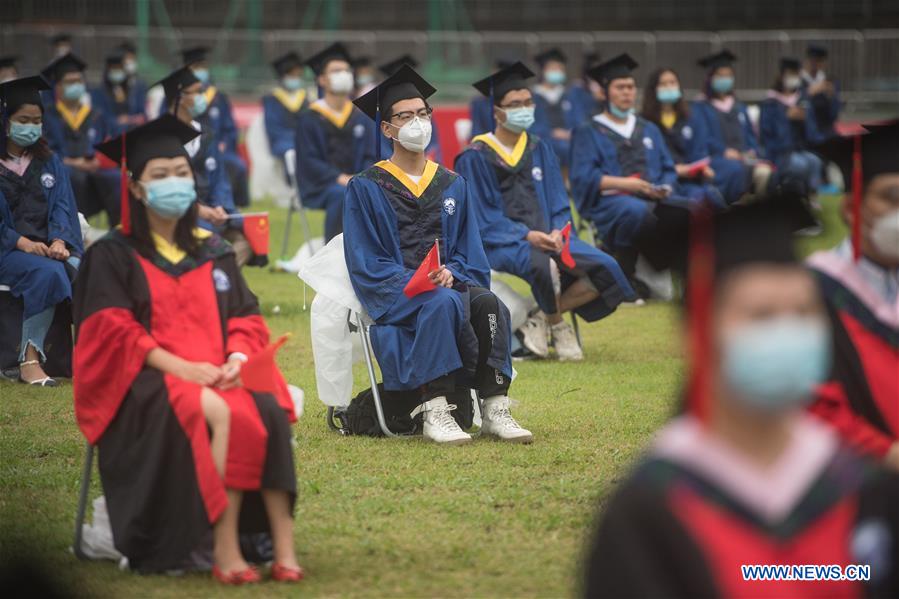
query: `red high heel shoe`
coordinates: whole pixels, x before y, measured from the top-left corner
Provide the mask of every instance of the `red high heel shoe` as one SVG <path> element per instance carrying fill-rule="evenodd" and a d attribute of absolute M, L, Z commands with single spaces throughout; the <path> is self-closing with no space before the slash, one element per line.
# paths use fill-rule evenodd
<path fill-rule="evenodd" d="M 300 582 L 304 577 L 304 573 L 303 569 L 299 567 L 295 569 L 284 566 L 274 562 L 271 567 L 271 577 L 273 581 L 290 582 Z"/>
<path fill-rule="evenodd" d="M 243 570 L 224 573 L 217 566 L 213 566 L 212 573 L 214 578 L 223 583 L 229 585 L 237 585 L 257 583 L 261 580 L 260 574 L 252 565 Z"/>

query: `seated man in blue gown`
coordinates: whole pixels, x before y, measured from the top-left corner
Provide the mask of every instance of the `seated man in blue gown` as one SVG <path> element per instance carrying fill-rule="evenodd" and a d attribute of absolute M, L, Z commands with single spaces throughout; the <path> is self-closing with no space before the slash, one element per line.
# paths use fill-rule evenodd
<path fill-rule="evenodd" d="M 262 100 L 266 135 L 272 155 L 278 160 L 283 162 L 288 151 L 295 150 L 295 141 L 301 112 L 308 107 L 307 95 L 303 85 L 304 64 L 296 52 L 291 51 L 279 57 L 271 63 L 279 82 Z"/>
<path fill-rule="evenodd" d="M 456 158 L 456 170 L 467 180 L 491 269 L 513 274 L 527 281 L 540 308 L 526 323 L 522 341 L 529 350 L 540 357 L 548 356 L 547 338 L 550 334 L 559 360 L 580 360 L 584 357 L 572 326 L 562 319 L 563 312 L 574 310 L 587 321 L 598 320 L 612 313 L 622 301 L 637 299 L 620 267 L 613 257 L 571 235 L 569 199 L 558 160 L 547 142 L 529 132 L 534 120 L 534 99 L 526 81 L 534 75 L 526 66 L 518 62 L 474 84 L 475 88 L 494 101 L 495 131 L 475 137 L 469 147 Z M 564 258 L 567 236 L 570 259 Z"/>
<path fill-rule="evenodd" d="M 603 246 L 613 252 L 626 275 L 632 279 L 636 269 L 637 253 L 634 244 L 635 237 L 650 220 L 655 203 L 663 202 L 683 204 L 704 199 L 681 195 L 676 192 L 677 175 L 672 158 L 657 126 L 634 113 L 637 88 L 632 72 L 638 65 L 629 55 L 622 54 L 590 70 L 590 74 L 603 88 L 608 100 L 607 110 L 577 127 L 572 140 L 570 178 L 575 205 L 580 215 L 592 221 L 598 230 Z M 647 289 L 637 288 L 641 296 L 647 296 Z"/>
<path fill-rule="evenodd" d="M 395 139 L 393 155 L 362 172 L 349 181 L 344 211 L 345 257 L 355 293 L 375 324 L 371 334 L 386 390 L 420 390 L 423 402 L 411 415 L 422 413 L 424 438 L 440 443 L 459 444 L 471 441 L 452 416 L 447 397 L 458 389 L 474 389 L 482 403 L 482 433 L 510 442 L 530 442 L 534 437 L 511 417 L 508 393 L 512 374 L 510 348 L 511 335 L 508 309 L 489 291 L 490 273 L 465 179 L 424 157 L 430 137 L 431 108 L 426 101 L 436 90 L 407 65 L 354 103 L 378 124 L 377 134 Z M 427 273 L 430 289 L 416 294 L 406 288 L 425 258 L 432 255 L 436 239 L 439 244 L 438 266 Z"/>
<path fill-rule="evenodd" d="M 404 55 L 378 66 L 378 69 L 385 78 L 391 76 L 405 64 L 414 69 L 419 69 L 419 63 L 415 58 L 408 54 Z M 439 133 L 436 121 L 432 119 L 432 130 L 431 139 L 425 151 L 426 158 L 443 165 L 443 158 L 440 143 Z M 392 152 L 393 148 L 391 139 L 385 137 L 381 137 L 381 156 L 389 156 Z"/>

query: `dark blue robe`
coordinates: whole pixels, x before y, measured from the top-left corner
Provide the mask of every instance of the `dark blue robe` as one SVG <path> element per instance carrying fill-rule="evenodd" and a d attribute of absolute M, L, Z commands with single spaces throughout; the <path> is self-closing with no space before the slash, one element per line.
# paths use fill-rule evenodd
<path fill-rule="evenodd" d="M 265 95 L 262 100 L 265 130 L 272 155 L 282 162 L 286 152 L 294 149 L 299 122 L 299 115 L 308 105 L 303 91 L 304 98 L 295 112 L 291 110 L 273 94 Z"/>
<path fill-rule="evenodd" d="M 558 256 L 533 248 L 526 238 L 528 231 L 539 230 L 546 233 L 563 228 L 571 219 L 568 197 L 557 158 L 547 142 L 526 133 L 516 149 L 522 148 L 521 154 L 509 156 L 501 147 L 499 152 L 488 136 L 476 137 L 465 151 L 457 157 L 455 168 L 468 182 L 472 201 L 491 269 L 516 275 L 528 282 L 541 309 L 547 313 L 556 313 L 558 309 L 549 269 L 549 259 L 554 259 L 560 270 L 563 292 L 578 276 L 561 262 Z M 637 298 L 615 258 L 573 236 L 569 245 L 577 270 L 585 273 L 600 293 L 600 297 L 575 311 L 587 321 L 595 321 L 613 312 L 622 301 L 630 301 Z"/>
<path fill-rule="evenodd" d="M 317 104 L 313 104 L 300 115 L 296 141 L 297 155 L 297 181 L 302 202 L 308 208 L 326 210 L 325 237 L 329 240 L 342 231 L 341 221 L 346 188 L 338 183 L 337 179 L 340 174 L 353 174 L 361 172 L 374 163 L 375 145 L 381 141 L 374 139 L 372 120 L 353 107 L 348 117 L 339 126 L 318 111 Z"/>
<path fill-rule="evenodd" d="M 572 94 L 571 88 L 567 88 L 562 95 L 557 104 L 552 105 L 541 95 L 532 91 L 535 107 L 535 121 L 531 130 L 536 135 L 549 143 L 563 167 L 568 167 L 571 141 L 563 139 L 553 139 L 551 130 L 559 128 L 571 131 L 581 123 L 588 118 L 582 111 L 582 106 Z"/>
<path fill-rule="evenodd" d="M 693 198 L 705 197 L 718 208 L 737 201 L 748 186 L 751 174 L 750 170 L 740 162 L 728 160 L 722 157 L 720 162 L 723 169 L 722 173 L 715 172 L 716 176 L 712 183 L 706 183 L 702 178 L 691 179 L 679 178 L 675 189 L 679 194 Z M 711 158 L 708 149 L 708 138 L 703 121 L 691 112 L 686 119 L 679 117 L 670 130 L 660 125 L 659 129 L 675 164 L 689 164 L 707 158 Z M 722 179 L 731 195 L 725 196 L 714 182 Z M 735 189 L 742 189 L 739 193 L 734 194 Z"/>
<path fill-rule="evenodd" d="M 722 127 L 719 112 L 708 99 L 693 102 L 691 109 L 702 121 L 705 127 L 708 138 L 709 151 L 713 157 L 721 156 L 728 147 Z M 732 111 L 736 112 L 742 135 L 742 147 L 734 148 L 741 151 L 754 151 L 759 158 L 763 156 L 762 150 L 758 142 L 758 138 L 750 120 L 746 106 L 741 102 L 735 101 Z"/>
<path fill-rule="evenodd" d="M 494 131 L 495 127 L 493 120 L 493 108 L 488 97 L 483 96 L 479 96 L 472 99 L 469 106 L 470 119 L 472 124 L 471 133 L 472 137 L 485 133 Z"/>
<path fill-rule="evenodd" d="M 610 190 L 600 191 L 600 181 L 604 176 L 627 177 L 636 174 L 622 169 L 612 136 L 618 134 L 605 132 L 605 127 L 593 119 L 576 128 L 572 139 L 571 164 L 569 175 L 574 203 L 580 215 L 594 222 L 599 232 L 604 246 L 614 251 L 621 249 L 632 249 L 636 234 L 652 217 L 652 212 L 655 202 Z M 642 147 L 640 178 L 656 185 L 668 185 L 675 189 L 677 185 L 677 177 L 672 159 L 659 129 L 653 124 L 640 117 L 636 117 L 637 123 L 629 143 L 636 147 Z M 665 202 L 688 204 L 692 199 L 672 192 Z M 641 125 L 643 130 L 642 136 L 638 136 Z"/>
<path fill-rule="evenodd" d="M 122 102 L 116 101 L 115 93 L 111 87 L 107 84 L 91 90 L 92 103 L 103 113 L 106 122 L 105 127 L 110 136 L 116 136 L 137 125 L 123 125 L 118 122 L 118 117 L 124 115 L 146 117 L 146 85 L 138 79 L 128 81 L 125 88 L 125 95 Z"/>
<path fill-rule="evenodd" d="M 195 179 L 198 203 L 212 207 L 221 207 L 229 214 L 238 214 L 222 153 L 216 140 L 214 131 L 201 124 L 200 147 L 190 160 Z M 242 229 L 242 218 L 229 219 L 225 225 L 217 226 L 202 219 L 198 221 L 201 227 L 220 233 L 229 228 Z"/>
<path fill-rule="evenodd" d="M 47 162 L 33 160 L 22 178 L 0 166 L 0 207 L 0 284 L 9 286 L 13 296 L 23 300 L 24 308 L 23 318 L 27 319 L 71 297 L 71 286 L 64 262 L 23 252 L 15 248 L 21 234 L 17 228 L 17 222 L 34 220 L 24 213 L 34 210 L 45 215 L 44 238 L 36 239 L 35 231 L 41 227 L 39 222 L 26 222 L 22 228 L 29 230 L 25 237 L 48 244 L 55 239 L 62 239 L 73 257 L 79 257 L 84 253 L 77 209 L 66 169 L 55 153 Z M 6 197 L 2 189 L 15 189 L 21 194 L 18 198 Z M 23 200 L 30 205 L 20 204 Z"/>
<path fill-rule="evenodd" d="M 232 107 L 228 97 L 213 86 L 208 86 L 204 91 L 211 99 L 205 113 L 198 119 L 203 125 L 211 127 L 220 146 L 222 158 L 231 187 L 235 205 L 240 206 L 249 206 L 249 191 L 247 165 L 238 153 L 237 149 L 238 137 L 238 130 L 234 120 Z"/>
<path fill-rule="evenodd" d="M 809 103 L 808 109 L 810 113 L 809 118 L 814 122 L 814 132 L 818 137 L 809 140 L 814 145 L 820 144 L 830 138 L 838 135 L 835 126 L 838 120 L 842 105 L 840 95 L 840 85 L 838 81 L 832 81 L 835 93 L 830 97 L 823 93 L 808 96 L 809 82 L 804 79 L 801 88 Z"/>
<path fill-rule="evenodd" d="M 490 288 L 490 273 L 465 179 L 430 161 L 418 186 L 387 171 L 391 166 L 384 161 L 354 177 L 348 186 L 344 211 L 345 258 L 356 295 L 375 324 L 372 330 L 373 343 L 386 389 L 414 389 L 460 369 L 471 370 L 476 362 L 477 344 L 468 319 L 467 286 Z M 432 234 L 440 237 L 441 261 L 455 278 L 454 289 L 438 288 L 408 299 L 402 291 L 433 244 Z M 496 343 L 487 360 L 489 366 L 511 378 L 511 357 L 507 343 Z M 399 213 L 393 204 L 410 207 Z"/>

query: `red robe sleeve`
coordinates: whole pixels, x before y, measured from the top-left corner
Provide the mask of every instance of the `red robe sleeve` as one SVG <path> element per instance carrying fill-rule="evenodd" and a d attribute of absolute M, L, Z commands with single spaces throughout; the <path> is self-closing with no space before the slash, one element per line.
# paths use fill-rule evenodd
<path fill-rule="evenodd" d="M 816 400 L 810 408 L 811 412 L 824 420 L 836 429 L 841 436 L 847 443 L 863 453 L 879 458 L 883 458 L 891 446 L 896 440 L 872 425 L 864 418 L 855 412 L 850 405 L 843 386 L 838 381 L 832 381 L 819 386 L 816 393 Z"/>
<path fill-rule="evenodd" d="M 134 315 L 143 294 L 149 302 L 147 286 L 136 279 L 135 264 L 128 247 L 121 243 L 112 241 L 102 241 L 94 245 L 86 254 L 74 286 L 73 308 L 76 330 L 76 341 L 73 354 L 73 385 L 76 419 L 81 430 L 90 443 L 96 443 L 112 420 L 136 377 L 144 367 L 146 354 L 158 344 Z"/>

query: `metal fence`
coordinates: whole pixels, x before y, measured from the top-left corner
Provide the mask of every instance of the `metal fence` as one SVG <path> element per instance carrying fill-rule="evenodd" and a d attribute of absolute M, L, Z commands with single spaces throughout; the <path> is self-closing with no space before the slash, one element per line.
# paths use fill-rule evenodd
<path fill-rule="evenodd" d="M 501 31 L 464 32 L 444 31 L 347 31 L 267 30 L 255 35 L 239 30 L 224 33 L 219 29 L 201 28 L 197 29 L 149 29 L 144 40 L 148 51 L 141 59 L 148 79 L 160 75 L 178 63 L 178 49 L 193 44 L 207 44 L 214 48 L 214 74 L 220 86 L 233 93 L 255 93 L 271 85 L 271 75 L 266 60 L 292 48 L 307 56 L 334 39 L 345 42 L 352 52 L 387 59 L 409 52 L 422 62 L 427 76 L 441 89 L 438 101 L 457 101 L 472 95 L 468 83 L 488 72 L 496 58 L 512 57 L 528 60 L 541 49 L 556 45 L 568 53 L 572 75 L 580 71 L 584 53 L 595 50 L 605 57 L 628 51 L 641 65 L 637 75 L 642 81 L 656 65 L 676 68 L 688 92 L 699 88 L 704 72 L 696 66 L 696 58 L 726 47 L 738 55 L 737 80 L 740 96 L 751 101 L 762 97 L 776 74 L 778 59 L 783 56 L 803 56 L 806 45 L 813 40 L 830 48 L 830 73 L 841 82 L 847 102 L 853 107 L 880 104 L 899 106 L 899 29 L 841 30 L 730 31 L 710 32 L 664 31 L 505 32 Z M 60 30 L 52 27 L 0 25 L 0 53 L 20 53 L 23 73 L 39 70 L 49 58 L 49 38 Z M 96 81 L 106 53 L 123 40 L 139 41 L 136 27 L 113 26 L 65 28 L 76 36 L 76 51 L 91 65 L 89 75 Z"/>

